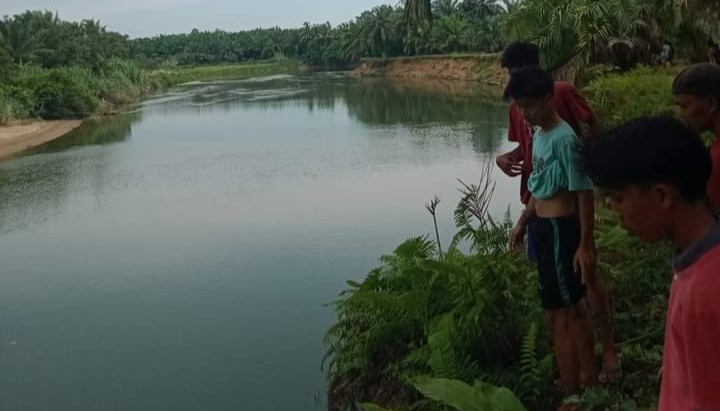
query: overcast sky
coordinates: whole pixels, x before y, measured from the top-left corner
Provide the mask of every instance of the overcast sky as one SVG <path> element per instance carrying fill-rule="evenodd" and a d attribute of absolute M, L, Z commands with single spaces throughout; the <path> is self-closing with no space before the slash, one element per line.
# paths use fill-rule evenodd
<path fill-rule="evenodd" d="M 0 0 L 0 15 L 10 15 L 29 9 L 44 9 L 60 13 L 61 18 L 68 20 L 78 20 L 86 18 L 100 19 L 109 29 L 127 34 L 133 37 L 150 36 L 162 33 L 172 33 L 187 32 L 195 28 L 202 30 L 212 30 L 218 28 L 232 31 L 262 27 L 297 27 L 308 21 L 315 23 L 328 22 L 336 24 L 352 19 L 363 11 L 380 4 L 397 4 L 398 0 Z"/>

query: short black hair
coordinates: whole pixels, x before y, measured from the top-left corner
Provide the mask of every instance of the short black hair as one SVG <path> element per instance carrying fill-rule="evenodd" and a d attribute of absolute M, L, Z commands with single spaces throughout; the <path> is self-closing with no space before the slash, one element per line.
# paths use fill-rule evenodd
<path fill-rule="evenodd" d="M 682 94 L 700 96 L 706 96 L 715 97 L 720 104 L 720 66 L 712 63 L 702 63 L 688 67 L 679 73 L 674 80 L 672 87 L 672 94 L 677 95 Z"/>
<path fill-rule="evenodd" d="M 516 69 L 511 72 L 511 77 L 505 90 L 504 95 L 506 99 L 535 98 L 541 98 L 553 94 L 554 88 L 554 82 L 549 73 L 537 66 L 523 67 L 525 68 Z"/>
<path fill-rule="evenodd" d="M 632 185 L 647 187 L 653 184 L 663 183 L 673 185 L 687 202 L 695 204 L 705 199 L 707 183 L 710 177 L 712 165 L 709 152 L 700 137 L 678 120 L 670 117 L 644 117 L 632 121 L 593 138 L 583 143 L 581 151 L 581 159 L 584 172 L 589 176 L 596 186 L 602 189 L 620 190 Z"/>
<path fill-rule="evenodd" d="M 501 59 L 501 67 L 506 68 L 511 70 L 529 66 L 539 66 L 540 54 L 538 46 L 534 44 L 526 42 L 513 42 L 504 49 Z"/>

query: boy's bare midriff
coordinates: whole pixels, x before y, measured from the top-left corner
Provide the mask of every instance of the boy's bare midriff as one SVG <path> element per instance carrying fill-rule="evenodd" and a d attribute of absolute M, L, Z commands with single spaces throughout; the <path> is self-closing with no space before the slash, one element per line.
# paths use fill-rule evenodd
<path fill-rule="evenodd" d="M 541 218 L 557 218 L 570 216 L 576 213 L 577 209 L 576 204 L 576 196 L 572 193 L 568 191 L 558 191 L 552 198 L 541 200 L 535 199 L 535 214 Z"/>

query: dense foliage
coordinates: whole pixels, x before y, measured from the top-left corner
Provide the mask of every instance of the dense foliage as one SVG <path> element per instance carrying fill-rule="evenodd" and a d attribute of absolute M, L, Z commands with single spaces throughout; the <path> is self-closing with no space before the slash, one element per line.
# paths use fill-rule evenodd
<path fill-rule="evenodd" d="M 558 405 L 562 399 L 553 396 L 554 366 L 538 303 L 536 274 L 521 255 L 508 253 L 506 248 L 510 221 L 496 222 L 487 216 L 487 200 L 493 186 L 485 180 L 481 185 L 462 186 L 463 197 L 454 212 L 458 233 L 446 252 L 441 252 L 436 242 L 424 237 L 411 238 L 402 244 L 360 283 L 351 281 L 334 306 L 338 319 L 327 335 L 328 350 L 326 364 L 330 385 L 329 397 L 331 409 L 342 409 L 355 402 L 369 402 L 396 409 L 440 409 L 437 403 L 423 398 L 413 385 L 420 378 L 427 376 L 461 381 L 470 384 L 477 380 L 511 389 L 529 410 L 546 410 Z M 628 237 L 606 210 L 601 209 L 598 215 L 597 240 L 601 274 L 614 296 L 615 328 L 626 375 L 622 384 L 607 390 L 593 391 L 573 400 L 582 406 L 593 403 L 628 411 L 638 404 L 646 406 L 656 401 L 658 387 L 656 378 L 661 360 L 663 325 L 669 281 L 669 250 L 663 247 L 644 245 Z M 471 395 L 470 387 L 451 384 Z"/>
<path fill-rule="evenodd" d="M 717 20 L 700 18 L 699 6 L 689 7 L 688 2 L 676 0 L 524 0 L 516 3 L 506 21 L 505 29 L 511 39 L 531 40 L 541 47 L 545 67 L 555 69 L 573 60 L 585 63 L 594 63 L 612 61 L 629 68 L 638 61 L 647 64 L 653 63 L 663 42 L 670 41 L 676 49 L 692 60 L 704 59 L 704 43 L 717 29 Z M 705 2 L 709 9 L 708 14 L 717 13 L 717 5 Z"/>
<path fill-rule="evenodd" d="M 108 31 L 96 21 L 68 22 L 49 12 L 30 11 L 10 17 L 5 17 L 0 23 L 0 124 L 16 118 L 34 117 L 51 118 L 80 118 L 108 109 L 109 105 L 126 103 L 137 97 L 149 87 L 146 75 L 137 63 L 127 60 L 129 49 L 126 36 Z"/>
<path fill-rule="evenodd" d="M 671 92 L 671 86 L 676 73 L 671 69 L 655 69 L 644 67 L 625 74 L 618 75 L 602 76 L 591 81 L 584 91 L 598 115 L 608 125 L 617 125 L 638 117 L 646 115 L 659 115 L 668 114 L 672 115 L 675 111 Z"/>

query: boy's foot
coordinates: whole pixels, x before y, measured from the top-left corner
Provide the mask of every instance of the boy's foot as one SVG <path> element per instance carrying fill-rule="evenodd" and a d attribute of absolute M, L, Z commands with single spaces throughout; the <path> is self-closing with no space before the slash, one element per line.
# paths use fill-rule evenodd
<path fill-rule="evenodd" d="M 619 361 L 617 351 L 613 349 L 608 350 L 604 350 L 601 371 L 598 376 L 598 380 L 601 384 L 605 385 L 613 383 L 617 383 L 621 381 L 623 377 L 623 373 L 621 365 Z"/>
<path fill-rule="evenodd" d="M 598 379 L 600 383 L 605 385 L 613 383 L 617 383 L 621 381 L 623 377 L 623 372 L 620 366 L 608 367 L 604 365 L 603 366 L 600 373 Z"/>

